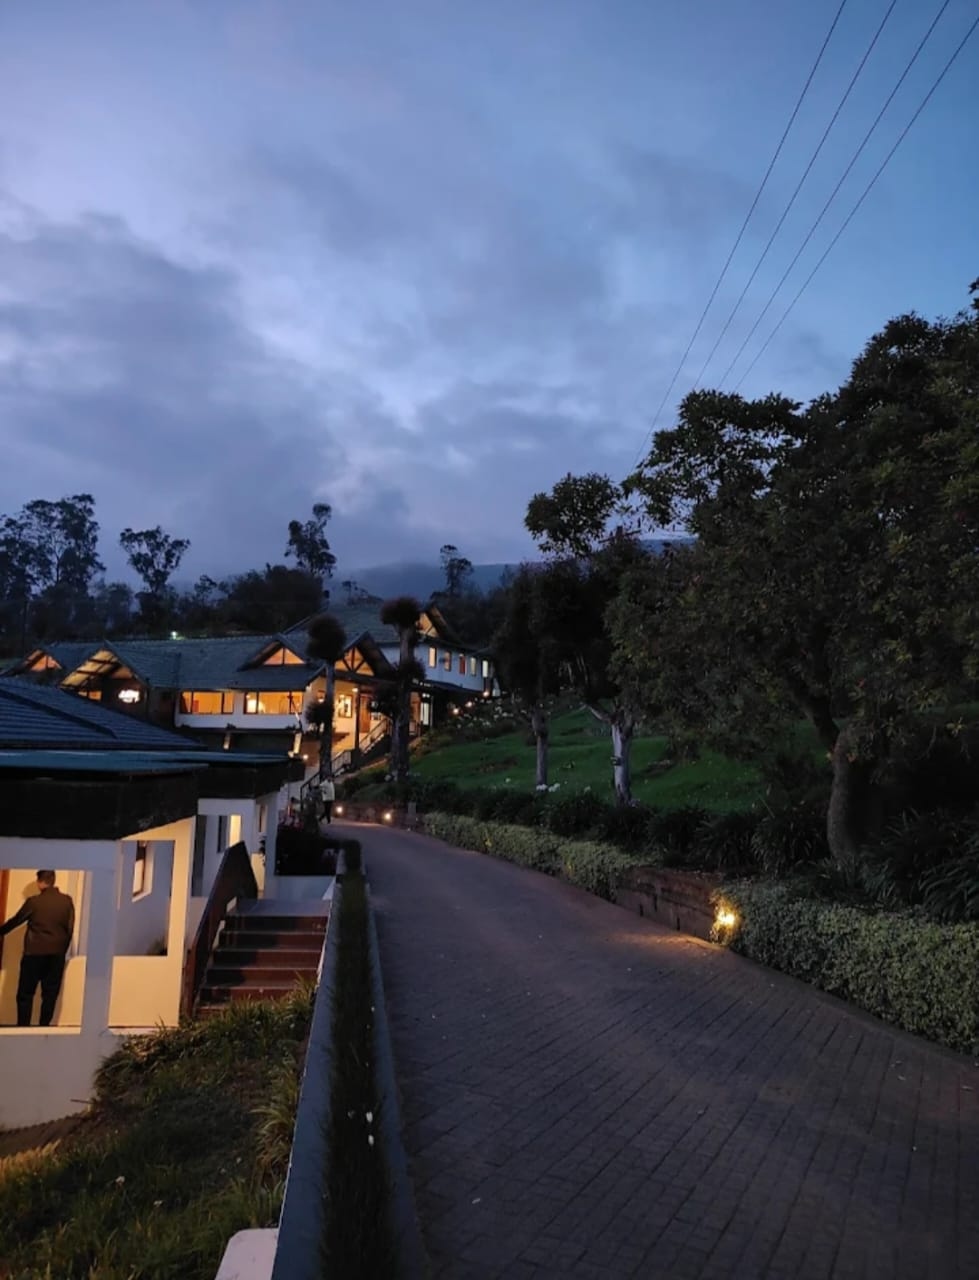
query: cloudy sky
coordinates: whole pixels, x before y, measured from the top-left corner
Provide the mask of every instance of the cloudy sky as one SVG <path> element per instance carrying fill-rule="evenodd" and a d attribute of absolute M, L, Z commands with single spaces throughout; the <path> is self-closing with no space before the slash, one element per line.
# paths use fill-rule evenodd
<path fill-rule="evenodd" d="M 530 550 L 520 522 L 529 495 L 569 471 L 631 469 L 839 3 L 745 0 L 375 0 L 365 6 L 310 0 L 8 0 L 0 12 L 0 512 L 33 498 L 88 490 L 96 496 L 109 569 L 118 571 L 117 530 L 158 524 L 193 541 L 185 571 L 221 573 L 282 558 L 285 524 L 321 499 L 335 506 L 331 535 L 343 569 L 435 554 L 447 539 L 478 561 L 519 558 Z M 863 341 L 893 313 L 954 313 L 978 271 L 979 36 L 968 45 L 818 276 L 741 388 L 746 394 L 779 389 L 802 399 L 839 383 Z M 703 381 L 717 384 L 941 3 L 901 0 Z M 706 324 L 672 392 L 663 421 L 696 377 L 881 18 L 888 0 L 849 0 L 803 108 Z M 726 387 L 734 386 L 974 18 L 972 0 L 953 0 Z"/>

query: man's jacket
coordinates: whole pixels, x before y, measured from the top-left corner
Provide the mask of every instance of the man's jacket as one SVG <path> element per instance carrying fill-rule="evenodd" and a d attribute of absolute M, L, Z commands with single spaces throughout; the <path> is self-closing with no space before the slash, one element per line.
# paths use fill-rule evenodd
<path fill-rule="evenodd" d="M 73 899 L 52 885 L 26 900 L 23 905 L 0 929 L 0 937 L 22 924 L 28 925 L 23 954 L 32 956 L 53 955 L 64 955 L 68 950 L 74 929 L 75 915 Z"/>

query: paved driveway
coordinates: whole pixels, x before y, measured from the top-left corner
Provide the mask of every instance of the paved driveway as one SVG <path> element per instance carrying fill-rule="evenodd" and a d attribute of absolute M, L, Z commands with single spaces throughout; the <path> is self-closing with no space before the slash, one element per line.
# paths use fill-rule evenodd
<path fill-rule="evenodd" d="M 795 981 L 655 925 L 536 873 L 415 835 L 358 827 L 368 859 L 416 1200 L 435 1276 L 757 1278 L 871 1277 L 949 1280 L 979 1276 L 979 1068 L 972 1062 L 890 1029 Z"/>

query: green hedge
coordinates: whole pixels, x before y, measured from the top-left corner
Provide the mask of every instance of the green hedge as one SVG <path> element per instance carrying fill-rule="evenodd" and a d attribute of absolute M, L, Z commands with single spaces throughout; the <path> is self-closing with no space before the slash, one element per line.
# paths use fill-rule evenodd
<path fill-rule="evenodd" d="M 979 924 L 940 925 L 909 913 L 868 913 L 855 908 L 796 896 L 788 885 L 742 881 L 725 887 L 718 896 L 718 907 L 732 909 L 738 918 L 730 935 L 717 938 L 750 958 L 800 978 L 905 1029 L 964 1052 L 979 1050 Z"/>
<path fill-rule="evenodd" d="M 631 854 L 610 846 L 590 841 L 563 839 L 547 830 L 504 823 L 482 821 L 469 817 L 436 812 L 425 815 L 425 828 L 428 833 L 451 844 L 485 853 L 552 875 L 560 875 L 568 881 L 601 897 L 614 901 L 616 881 L 623 870 L 636 865 L 651 865 L 652 857 Z"/>

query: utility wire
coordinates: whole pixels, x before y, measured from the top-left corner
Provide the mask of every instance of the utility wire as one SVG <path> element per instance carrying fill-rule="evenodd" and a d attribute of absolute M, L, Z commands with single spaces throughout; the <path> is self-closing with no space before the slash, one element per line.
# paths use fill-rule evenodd
<path fill-rule="evenodd" d="M 720 345 L 727 333 L 761 267 L 764 263 L 804 184 L 845 105 L 897 4 L 897 0 L 892 0 L 883 17 L 819 141 L 807 165 L 738 298 L 724 324 L 694 383 L 694 388 L 700 385 Z"/>
<path fill-rule="evenodd" d="M 882 107 L 851 158 L 842 175 L 806 235 L 802 243 L 778 282 L 744 340 L 718 382 L 718 388 L 722 387 L 731 374 L 761 323 L 840 191 L 849 175 L 872 137 L 894 98 L 917 60 L 952 0 L 944 0 L 938 12 L 931 22 Z"/>
<path fill-rule="evenodd" d="M 787 138 L 809 89 L 848 0 L 842 0 L 839 6 L 810 71 L 746 216 L 684 352 L 679 362 L 654 416 L 652 426 L 643 441 L 636 459 L 638 465 L 655 431 L 661 415 L 697 338 L 762 195 Z"/>
<path fill-rule="evenodd" d="M 742 375 L 735 389 L 736 393 L 780 329 L 868 196 L 895 153 L 921 114 L 971 37 L 979 26 L 978 16 L 946 63 L 938 77 L 915 111 L 844 221 L 770 334 Z"/>

